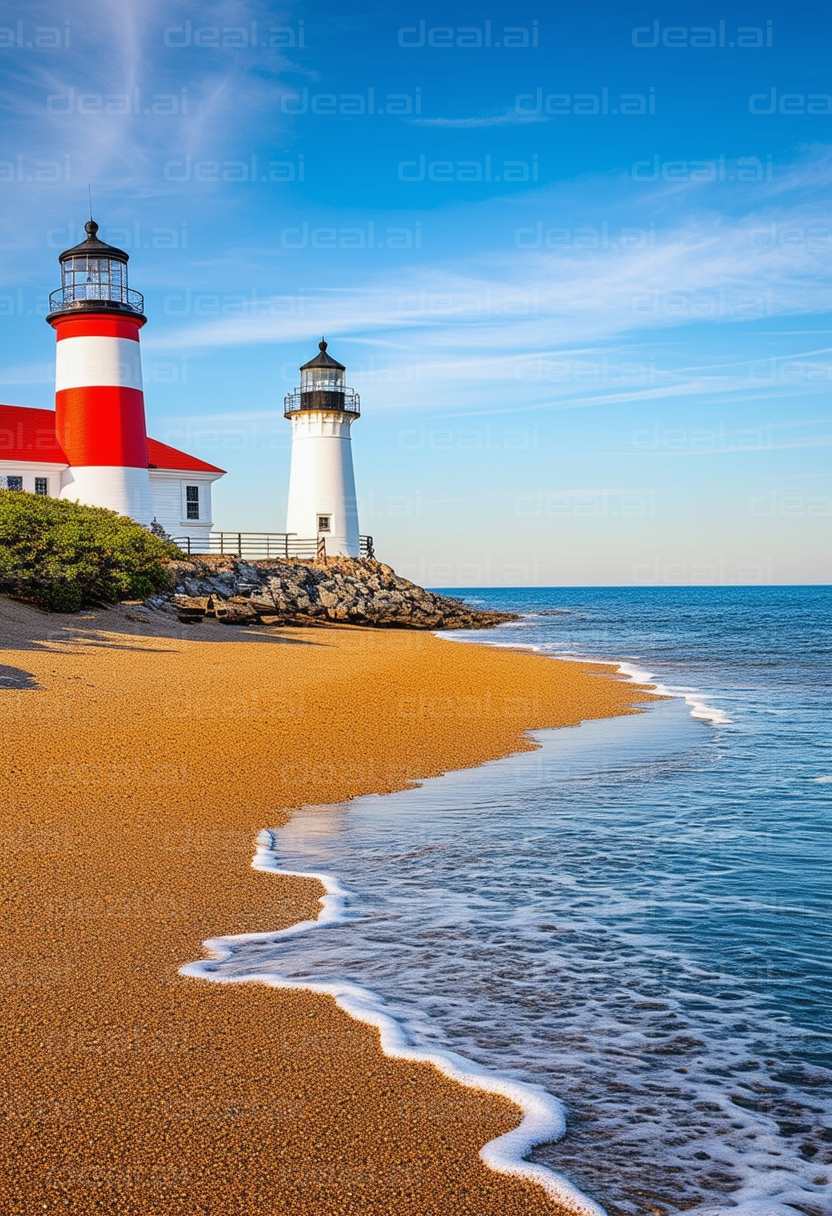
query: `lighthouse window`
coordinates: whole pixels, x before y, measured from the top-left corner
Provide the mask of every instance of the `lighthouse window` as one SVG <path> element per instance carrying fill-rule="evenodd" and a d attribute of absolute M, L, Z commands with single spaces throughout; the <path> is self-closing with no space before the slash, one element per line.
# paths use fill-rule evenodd
<path fill-rule="evenodd" d="M 331 517 L 328 515 L 318 515 L 318 532 L 330 532 L 330 525 Z"/>
<path fill-rule="evenodd" d="M 186 488 L 186 518 L 189 520 L 199 520 L 199 487 L 188 485 Z"/>
<path fill-rule="evenodd" d="M 119 261 L 107 258 L 76 257 L 68 260 L 64 265 L 62 282 L 65 289 L 70 289 L 73 299 L 107 299 L 118 300 L 123 299 L 126 288 L 126 267 Z"/>
<path fill-rule="evenodd" d="M 35 494 L 42 495 L 48 495 L 48 479 L 44 477 L 35 477 Z"/>
<path fill-rule="evenodd" d="M 19 476 L 7 476 L 6 481 L 6 488 L 9 490 L 21 491 L 23 488 L 23 479 Z"/>

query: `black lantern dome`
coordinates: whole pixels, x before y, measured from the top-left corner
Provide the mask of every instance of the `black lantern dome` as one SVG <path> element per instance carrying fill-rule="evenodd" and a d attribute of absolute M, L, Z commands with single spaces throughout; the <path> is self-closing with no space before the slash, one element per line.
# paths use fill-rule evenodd
<path fill-rule="evenodd" d="M 360 397 L 354 390 L 346 387 L 345 380 L 346 367 L 327 354 L 327 342 L 323 337 L 319 344 L 319 353 L 300 368 L 301 387 L 286 396 L 284 414 L 288 416 L 302 410 L 322 410 L 360 414 Z"/>
<path fill-rule="evenodd" d="M 144 300 L 142 294 L 129 289 L 127 271 L 128 253 L 99 240 L 97 234 L 99 225 L 91 218 L 85 225 L 87 239 L 59 255 L 62 283 L 61 288 L 50 295 L 50 316 L 68 311 L 102 311 L 126 313 L 131 316 L 143 316 Z"/>

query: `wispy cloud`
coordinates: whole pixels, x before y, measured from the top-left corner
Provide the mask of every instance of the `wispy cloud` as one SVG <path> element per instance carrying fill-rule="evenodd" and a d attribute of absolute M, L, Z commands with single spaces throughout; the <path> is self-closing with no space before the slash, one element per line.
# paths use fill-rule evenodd
<path fill-rule="evenodd" d="M 813 448 L 826 448 L 832 446 L 832 436 L 825 436 L 814 439 L 775 442 L 762 444 L 738 444 L 722 447 L 718 446 L 672 451 L 667 450 L 647 451 L 630 450 L 610 453 L 610 455 L 646 458 L 708 457 L 729 455 L 736 456 L 750 455 L 759 456 L 761 451 L 770 451 Z"/>
<path fill-rule="evenodd" d="M 478 116 L 450 118 L 442 117 L 429 118 L 423 117 L 413 118 L 409 120 L 410 125 L 428 127 L 433 127 L 455 129 L 462 129 L 492 127 L 514 125 L 522 125 L 549 121 L 545 115 L 519 115 L 513 108 Z"/>
<path fill-rule="evenodd" d="M 627 199 L 619 213 L 610 201 L 608 179 L 584 185 L 583 198 L 606 197 L 603 225 L 589 201 L 575 213 L 571 183 L 545 188 L 535 195 L 537 214 L 562 220 L 570 241 L 547 248 L 547 221 L 519 220 L 520 248 L 418 262 L 374 274 L 375 260 L 357 261 L 354 282 L 303 292 L 302 300 L 278 296 L 273 316 L 267 294 L 241 315 L 184 320 L 179 327 L 147 336 L 149 349 L 188 351 L 312 342 L 321 332 L 332 333 L 377 409 L 406 409 L 429 396 L 437 408 L 490 413 L 506 407 L 522 411 L 656 404 L 676 399 L 764 403 L 786 391 L 794 400 L 818 394 L 832 379 L 828 345 L 790 344 L 792 364 L 753 363 L 760 344 L 748 337 L 729 343 L 722 357 L 684 362 L 678 345 L 709 328 L 714 339 L 729 326 L 744 336 L 786 319 L 832 312 L 832 290 L 825 264 L 805 233 L 832 231 L 832 218 L 821 199 L 805 200 L 800 185 L 803 175 L 799 165 L 791 169 L 793 192 L 767 201 L 762 191 L 753 206 L 729 215 L 723 207 L 679 204 L 653 238 L 642 229 L 638 240 L 618 240 L 629 219 Z M 261 263 L 276 251 L 258 251 Z M 783 243 L 775 233 L 791 233 Z"/>
<path fill-rule="evenodd" d="M 187 155 L 217 158 L 246 156 L 266 131 L 270 140 L 280 141 L 290 121 L 274 111 L 274 81 L 294 64 L 278 49 L 264 51 L 266 70 L 252 73 L 238 56 L 204 56 L 198 75 L 187 75 L 164 54 L 163 30 L 177 19 L 166 0 L 142 0 L 141 4 L 114 5 L 107 0 L 87 0 L 72 19 L 72 54 L 51 59 L 19 56 L 5 58 L 0 106 L 14 117 L 4 128 L 4 157 L 50 159 L 70 169 L 60 191 L 32 186 L 26 193 L 27 231 L 39 235 L 67 217 L 56 213 L 55 195 L 77 195 L 79 211 L 85 205 L 86 183 L 93 183 L 93 197 L 114 224 L 126 213 L 132 217 L 148 201 L 180 194 L 182 187 L 164 177 L 164 163 Z M 238 25 L 247 14 L 244 3 L 205 4 L 199 12 L 204 21 Z M 26 249 L 19 238 L 4 249 L 6 280 L 19 282 L 28 269 Z M 188 214 L 195 219 L 215 206 L 209 192 L 199 191 L 188 201 Z M 4 15 L 10 25 L 15 17 L 30 24 L 36 18 L 27 4 L 10 5 Z M 174 98 L 175 110 L 171 115 L 154 112 L 154 97 Z M 247 147 L 240 151 L 241 111 L 245 107 Z M 16 192 L 14 205 L 20 208 L 23 185 Z M 88 98 L 83 113 L 77 104 L 81 94 Z"/>
<path fill-rule="evenodd" d="M 832 311 L 832 285 L 811 242 L 783 244 L 751 240 L 749 234 L 760 221 L 760 213 L 731 220 L 701 212 L 650 242 L 644 237 L 635 247 L 547 250 L 542 224 L 537 246 L 535 226 L 524 229 L 524 248 L 451 263 L 446 260 L 379 275 L 352 288 L 304 293 L 303 308 L 271 316 L 267 297 L 245 315 L 189 324 L 154 341 L 159 348 L 245 345 L 275 341 L 278 331 L 284 340 L 296 340 L 326 329 L 362 342 L 401 340 L 410 346 L 415 335 L 438 351 L 444 347 L 464 362 L 474 353 L 488 361 L 536 352 L 550 358 L 577 345 L 673 330 L 692 324 L 756 324 L 773 317 L 796 316 Z M 806 208 L 779 211 L 781 224 L 798 233 L 807 230 Z"/>

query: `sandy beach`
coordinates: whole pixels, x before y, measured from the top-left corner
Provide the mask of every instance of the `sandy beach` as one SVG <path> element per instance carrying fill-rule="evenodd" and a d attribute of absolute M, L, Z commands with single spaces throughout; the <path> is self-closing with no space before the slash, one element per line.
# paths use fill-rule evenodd
<path fill-rule="evenodd" d="M 394 1061 L 381 1054 L 376 1031 L 347 1017 L 330 998 L 251 985 L 214 985 L 178 975 L 180 966 L 203 956 L 201 941 L 212 936 L 277 929 L 318 914 L 319 884 L 260 873 L 250 868 L 257 831 L 284 823 L 296 807 L 400 789 L 415 780 L 534 746 L 522 732 L 623 713 L 646 694 L 599 666 L 554 661 L 531 653 L 446 641 L 424 633 L 347 628 L 239 630 L 208 622 L 189 631 L 132 607 L 54 617 L 0 599 L 0 724 L 6 777 L 2 829 L 3 898 L 0 1197 L 3 1213 L 257 1214 L 392 1213 L 410 1216 L 555 1212 L 541 1188 L 488 1171 L 477 1155 L 483 1143 L 517 1125 L 521 1112 L 509 1101 L 455 1085 L 429 1065 Z"/>

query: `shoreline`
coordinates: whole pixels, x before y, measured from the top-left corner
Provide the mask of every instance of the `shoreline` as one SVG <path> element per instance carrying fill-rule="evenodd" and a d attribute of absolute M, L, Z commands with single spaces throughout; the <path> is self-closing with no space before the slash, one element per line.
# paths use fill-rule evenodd
<path fill-rule="evenodd" d="M 22 679 L 3 708 L 17 758 L 10 872 L 19 913 L 9 930 L 18 960 L 7 1012 L 6 1063 L 17 1135 L 4 1149 L 7 1211 L 28 1212 L 35 1197 L 77 1213 L 97 1211 L 96 1194 L 132 1213 L 169 1212 L 172 1199 L 201 1211 L 252 1213 L 278 1196 L 286 1212 L 335 1212 L 346 1187 L 362 1211 L 503 1213 L 556 1210 L 537 1184 L 487 1170 L 477 1155 L 483 1145 L 517 1129 L 516 1105 L 505 1097 L 464 1089 L 422 1062 L 383 1056 L 376 1030 L 356 1022 L 319 994 L 265 992 L 261 985 L 192 985 L 176 973 L 208 935 L 284 930 L 313 917 L 321 893 L 316 881 L 278 877 L 274 887 L 251 872 L 251 838 L 264 822 L 286 822 L 295 807 L 402 789 L 420 779 L 535 747 L 525 731 L 636 711 L 633 704 L 653 697 L 598 665 L 568 666 L 491 647 L 459 647 L 453 659 L 433 636 L 354 629 L 261 630 L 242 638 L 223 626 L 203 626 L 198 638 L 121 609 L 52 619 L 0 600 L 0 614 L 17 638 L 2 658 Z M 152 778 L 161 763 L 168 777 Z M 38 983 L 36 1016 L 30 1001 Z"/>
<path fill-rule="evenodd" d="M 352 1018 L 378 1028 L 381 1050 L 390 1057 L 429 1063 L 460 1085 L 503 1095 L 520 1108 L 524 1118 L 518 1127 L 481 1146 L 479 1156 L 491 1170 L 538 1183 L 557 1204 L 576 1216 L 605 1216 L 605 1210 L 555 1170 L 526 1159 L 537 1145 L 558 1141 L 566 1134 L 566 1108 L 561 1100 L 534 1083 L 517 1081 L 448 1049 L 433 1053 L 411 1046 L 404 1025 L 383 1009 L 383 999 L 362 986 L 349 983 L 300 982 L 260 973 L 229 977 L 216 974 L 213 964 L 231 956 L 234 944 L 244 941 L 275 942 L 282 938 L 342 922 L 343 902 L 350 894 L 332 874 L 286 870 L 277 863 L 277 829 L 263 828 L 256 838 L 252 869 L 285 877 L 317 881 L 323 889 L 318 917 L 275 931 L 209 938 L 201 943 L 208 958 L 183 964 L 179 974 L 216 983 L 238 984 L 259 983 L 278 989 L 315 992 L 334 997 L 337 1005 Z M 561 661 L 615 668 L 615 676 L 622 675 L 641 691 L 647 686 L 655 699 L 681 697 L 690 708 L 690 716 L 720 724 L 731 721 L 720 712 L 684 695 L 684 691 L 656 683 L 652 674 L 623 661 L 576 656 L 546 656 Z M 517 649 L 546 654 L 533 643 L 496 642 L 484 637 L 472 640 L 441 631 L 432 631 L 438 639 L 476 645 L 480 643 L 508 650 Z"/>
<path fill-rule="evenodd" d="M 690 716 L 696 719 L 709 722 L 714 726 L 731 725 L 733 721 L 723 710 L 705 703 L 695 689 L 667 685 L 658 680 L 653 673 L 626 660 L 545 651 L 535 643 L 495 641 L 486 637 L 474 639 L 457 636 L 451 632 L 437 631 L 434 636 L 450 642 L 475 643 L 506 649 L 526 650 L 557 661 L 614 667 L 617 675 L 622 675 L 638 687 L 650 687 L 653 697 L 681 698 L 690 709 Z"/>
<path fill-rule="evenodd" d="M 274 989 L 307 991 L 333 997 L 338 1007 L 354 1019 L 378 1029 L 381 1050 L 387 1057 L 429 1064 L 451 1080 L 464 1087 L 500 1095 L 522 1110 L 521 1124 L 482 1145 L 478 1155 L 492 1171 L 538 1184 L 562 1209 L 575 1216 L 605 1216 L 605 1210 L 556 1171 L 525 1159 L 535 1146 L 561 1139 L 566 1132 L 566 1109 L 561 1101 L 541 1086 L 509 1078 L 448 1049 L 432 1052 L 411 1046 L 403 1024 L 384 1009 L 382 999 L 358 984 L 289 980 L 256 972 L 240 976 L 227 977 L 216 974 L 213 964 L 229 958 L 236 943 L 244 941 L 273 943 L 285 936 L 307 932 L 341 921 L 339 901 L 350 894 L 329 874 L 284 870 L 276 863 L 274 830 L 261 830 L 251 868 L 284 877 L 315 880 L 324 888 L 319 917 L 275 931 L 206 939 L 202 945 L 209 959 L 185 964 L 179 974 L 220 984 L 263 984 Z"/>

